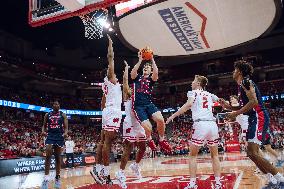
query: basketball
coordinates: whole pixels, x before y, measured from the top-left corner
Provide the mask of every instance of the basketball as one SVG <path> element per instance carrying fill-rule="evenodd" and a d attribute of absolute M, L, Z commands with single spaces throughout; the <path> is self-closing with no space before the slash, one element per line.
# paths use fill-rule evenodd
<path fill-rule="evenodd" d="M 151 60 L 153 56 L 153 51 L 148 47 L 146 47 L 141 50 L 142 55 L 142 59 L 145 60 Z"/>

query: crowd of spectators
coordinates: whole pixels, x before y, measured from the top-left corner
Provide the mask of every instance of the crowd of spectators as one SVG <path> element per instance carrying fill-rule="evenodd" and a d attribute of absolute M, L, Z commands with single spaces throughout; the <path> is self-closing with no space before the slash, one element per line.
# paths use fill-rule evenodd
<path fill-rule="evenodd" d="M 30 111 L 4 107 L 0 107 L 0 156 L 3 158 L 28 157 L 40 155 L 44 155 L 44 140 L 41 133 L 43 114 Z M 176 155 L 181 155 L 188 154 L 189 150 L 189 141 L 191 134 L 192 120 L 189 112 L 186 116 L 182 116 L 173 122 L 170 127 L 170 131 L 168 132 L 169 142 L 172 147 L 172 152 L 161 152 L 158 147 L 157 154 Z M 100 122 L 96 125 L 92 125 L 84 123 L 70 124 L 70 135 L 75 142 L 74 154 L 80 154 L 90 152 L 95 152 L 97 143 L 99 139 L 100 127 Z M 268 101 L 267 106 L 270 114 L 271 128 L 274 135 L 273 142 L 273 147 L 278 148 L 283 148 L 284 124 L 284 112 L 282 100 L 274 98 Z M 42 105 L 50 104 L 49 100 L 56 98 L 56 95 L 44 95 L 42 94 L 15 90 L 1 87 L 1 99 L 28 103 Z M 226 142 L 233 139 L 238 140 L 243 144 L 243 139 L 239 137 L 241 134 L 241 130 L 238 124 L 223 124 L 219 126 L 220 148 L 224 150 Z M 77 109 L 75 108 L 85 109 L 84 100 L 63 96 L 58 96 L 63 108 Z M 260 83 L 259 86 L 264 95 L 267 95 L 269 90 L 270 95 L 278 94 L 282 92 L 282 88 L 283 82 L 275 81 L 275 83 L 268 82 Z M 119 137 L 111 150 L 118 159 L 121 155 L 123 150 L 121 137 Z M 179 106 L 183 104 L 186 100 L 186 90 L 176 94 L 174 103 Z M 223 86 L 216 89 L 221 94 L 225 90 L 227 95 L 235 93 L 233 86 Z M 158 134 L 154 130 L 152 138 L 158 142 Z M 269 104 L 277 99 L 276 106 Z M 165 107 L 158 103 L 158 106 Z"/>
<path fill-rule="evenodd" d="M 7 100 L 35 105 L 47 107 L 51 107 L 50 106 L 53 100 L 57 100 L 60 102 L 61 106 L 65 108 L 66 109 L 72 109 L 91 110 L 95 110 L 100 109 L 100 99 L 102 95 L 102 91 L 98 90 L 98 92 L 93 94 L 92 99 L 90 99 L 80 98 L 75 95 L 57 95 L 48 93 L 44 93 L 39 91 L 33 91 L 29 90 L 29 91 L 17 89 L 12 89 L 7 87 L 1 86 L 0 87 L 1 94 L 0 99 Z"/>

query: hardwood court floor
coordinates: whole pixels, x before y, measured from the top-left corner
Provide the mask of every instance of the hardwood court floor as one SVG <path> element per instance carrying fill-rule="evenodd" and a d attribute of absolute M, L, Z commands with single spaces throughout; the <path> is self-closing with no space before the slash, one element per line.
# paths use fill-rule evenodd
<path fill-rule="evenodd" d="M 188 162 L 189 160 L 187 156 L 180 156 L 178 157 L 173 157 L 149 159 L 145 159 L 141 162 L 141 166 L 143 178 L 139 180 L 133 177 L 131 171 L 127 168 L 126 172 L 128 189 L 183 189 L 189 180 L 189 169 Z M 224 184 L 224 188 L 229 189 L 259 189 L 266 185 L 266 179 L 264 175 L 254 173 L 255 167 L 253 163 L 247 158 L 245 154 L 235 153 L 227 154 L 220 155 L 222 170 L 222 183 Z M 81 167 L 73 169 L 63 170 L 61 174 L 62 182 L 62 189 L 102 189 L 106 188 L 113 189 L 120 189 L 114 180 L 114 186 L 100 186 L 95 184 L 89 173 L 93 166 Z M 0 189 L 24 189 L 39 188 L 43 178 L 43 171 L 34 173 L 10 176 L 0 178 Z M 199 189 L 210 189 L 214 178 L 211 166 L 210 156 L 206 155 L 198 156 L 198 181 Z M 114 173 L 119 169 L 119 163 L 111 164 L 111 175 L 114 179 Z M 49 188 L 53 188 L 53 181 L 51 181 L 49 187 Z M 54 178 L 54 171 L 51 172 L 51 177 Z"/>

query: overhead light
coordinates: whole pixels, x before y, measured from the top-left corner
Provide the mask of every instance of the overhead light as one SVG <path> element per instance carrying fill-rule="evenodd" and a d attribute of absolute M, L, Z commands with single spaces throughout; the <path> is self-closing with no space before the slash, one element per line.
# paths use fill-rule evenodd
<path fill-rule="evenodd" d="M 36 63 L 33 62 L 32 64 L 34 65 Z"/>
<path fill-rule="evenodd" d="M 97 57 L 100 59 L 102 57 Z"/>
<path fill-rule="evenodd" d="M 81 75 L 83 76 L 85 74 L 82 73 Z"/>
<path fill-rule="evenodd" d="M 85 78 L 86 79 L 87 79 L 86 75 Z"/>
<path fill-rule="evenodd" d="M 113 30 L 113 28 L 110 27 L 109 30 L 111 33 Z"/>

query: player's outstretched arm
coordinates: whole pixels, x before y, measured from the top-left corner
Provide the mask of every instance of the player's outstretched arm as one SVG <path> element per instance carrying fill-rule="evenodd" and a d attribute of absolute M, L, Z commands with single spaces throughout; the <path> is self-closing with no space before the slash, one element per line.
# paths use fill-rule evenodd
<path fill-rule="evenodd" d="M 255 89 L 252 83 L 250 81 L 250 88 L 248 89 L 242 85 L 242 87 L 246 93 L 247 98 L 248 96 L 249 102 L 240 109 L 236 111 L 229 113 L 227 117 L 231 119 L 235 119 L 235 117 L 239 115 L 247 112 L 254 108 L 254 107 L 258 105 L 258 101 L 256 96 Z"/>
<path fill-rule="evenodd" d="M 68 135 L 68 120 L 66 114 L 63 113 L 62 115 L 64 120 L 63 125 L 64 123 L 64 137 L 66 138 Z"/>
<path fill-rule="evenodd" d="M 137 63 L 133 68 L 131 71 L 131 79 L 134 79 L 132 80 L 136 79 L 137 75 L 138 77 L 138 71 L 140 66 L 142 62 L 142 54 L 140 50 L 138 53 L 138 57 L 139 59 Z"/>
<path fill-rule="evenodd" d="M 46 135 L 46 129 L 47 123 L 48 113 L 46 113 L 44 117 L 42 129 L 42 134 L 45 135 Z"/>
<path fill-rule="evenodd" d="M 109 35 L 107 35 L 109 43 L 108 48 L 108 52 L 107 56 L 108 62 L 108 71 L 107 76 L 109 81 L 115 84 L 116 83 L 114 69 L 114 55 L 113 46 L 113 42 Z"/>
<path fill-rule="evenodd" d="M 195 99 L 196 98 L 189 98 L 185 104 L 176 112 L 167 119 L 166 124 L 167 124 L 173 120 L 175 118 L 183 114 L 190 109 Z"/>
<path fill-rule="evenodd" d="M 123 76 L 123 94 L 124 100 L 127 100 L 131 94 L 131 92 L 128 82 L 128 73 L 129 73 L 128 71 L 130 67 L 129 67 L 127 62 L 125 61 L 124 60 L 125 66 L 125 68 Z"/>
<path fill-rule="evenodd" d="M 219 98 L 218 101 L 224 109 L 235 111 L 241 109 L 239 107 L 235 107 L 231 106 L 228 102 L 224 101 L 226 100 L 222 98 Z"/>
<path fill-rule="evenodd" d="M 151 62 L 152 60 L 152 65 L 153 69 L 152 78 L 153 81 L 157 81 L 158 79 L 158 68 L 154 59 L 154 57 L 152 57 Z"/>

